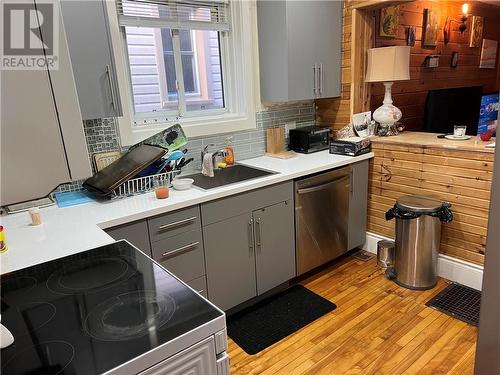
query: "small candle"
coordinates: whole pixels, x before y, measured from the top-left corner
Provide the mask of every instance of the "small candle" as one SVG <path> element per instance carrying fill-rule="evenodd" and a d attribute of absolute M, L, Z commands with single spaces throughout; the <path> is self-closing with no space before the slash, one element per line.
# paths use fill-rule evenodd
<path fill-rule="evenodd" d="M 166 186 L 160 186 L 155 188 L 155 195 L 157 199 L 165 199 L 169 197 L 169 188 Z"/>

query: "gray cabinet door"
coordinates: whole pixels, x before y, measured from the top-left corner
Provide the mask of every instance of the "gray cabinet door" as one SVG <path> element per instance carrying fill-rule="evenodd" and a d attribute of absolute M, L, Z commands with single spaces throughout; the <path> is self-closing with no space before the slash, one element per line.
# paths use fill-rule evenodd
<path fill-rule="evenodd" d="M 313 35 L 314 41 L 316 61 L 319 65 L 318 78 L 318 88 L 317 97 L 336 97 L 340 96 L 341 66 L 341 49 L 342 27 L 342 1 L 315 1 L 311 4 L 308 4 L 308 8 L 312 7 L 315 13 L 314 17 L 316 21 L 316 29 Z"/>
<path fill-rule="evenodd" d="M 257 292 L 259 295 L 289 280 L 295 276 L 295 248 L 294 217 L 293 204 L 291 200 L 283 202 L 253 212 L 254 222 L 256 260 Z"/>
<path fill-rule="evenodd" d="M 261 99 L 265 102 L 312 99 L 319 97 L 340 96 L 342 1 L 323 1 L 319 0 L 303 1 L 290 0 L 284 1 L 270 1 L 257 1 L 261 92 Z"/>
<path fill-rule="evenodd" d="M 133 245 L 135 246 L 147 255 L 151 257 L 151 249 L 150 245 L 148 228 L 146 220 L 142 220 L 130 223 L 107 229 L 105 230 L 113 239 L 118 240 L 124 239 L 129 241 Z"/>
<path fill-rule="evenodd" d="M 292 0 L 286 2 L 287 31 L 288 35 L 288 64 L 289 68 L 288 85 L 288 96 L 289 100 L 298 100 L 311 99 L 318 96 L 319 78 L 318 65 L 319 67 L 318 50 L 331 47 L 327 44 L 325 47 L 325 42 L 329 37 L 329 35 L 324 35 L 322 29 L 323 25 L 318 25 L 318 6 L 322 9 L 326 7 L 321 5 L 324 1 L 296 1 Z"/>
<path fill-rule="evenodd" d="M 352 165 L 352 178 L 349 207 L 348 242 L 348 249 L 350 250 L 365 243 L 366 237 L 367 209 L 368 191 L 368 175 L 369 161 L 367 160 Z"/>
<path fill-rule="evenodd" d="M 252 230 L 252 216 L 250 212 L 212 224 L 203 227 L 203 234 L 206 264 L 208 292 L 209 299 L 221 309 L 226 310 L 256 296 L 255 259 Z"/>
<path fill-rule="evenodd" d="M 118 92 L 118 88 L 114 64 L 108 21 L 104 2 L 100 0 L 91 1 L 75 0 L 62 0 L 61 5 L 62 13 L 75 80 L 83 119 L 93 119 L 97 118 L 121 116 L 122 112 Z"/>

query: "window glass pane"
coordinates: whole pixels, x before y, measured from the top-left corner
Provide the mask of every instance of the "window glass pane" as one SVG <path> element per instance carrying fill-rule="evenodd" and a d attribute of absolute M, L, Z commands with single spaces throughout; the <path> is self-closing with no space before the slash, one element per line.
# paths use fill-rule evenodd
<path fill-rule="evenodd" d="M 180 48 L 182 52 L 191 52 L 193 51 L 192 44 L 192 36 L 193 32 L 190 30 L 179 30 Z"/>
<path fill-rule="evenodd" d="M 176 77 L 173 62 L 173 54 L 168 58 L 164 57 L 162 45 L 163 35 L 170 35 L 169 29 L 163 29 L 140 27 L 126 27 L 125 29 L 130 71 L 133 100 L 135 113 L 142 113 L 167 110 L 172 111 L 178 111 L 177 93 L 175 86 Z"/>
<path fill-rule="evenodd" d="M 224 109 L 223 83 L 221 57 L 221 50 L 219 40 L 219 32 L 206 30 L 191 30 L 194 49 L 194 55 L 183 54 L 182 58 L 183 64 L 183 73 L 186 90 L 186 107 L 187 111 L 197 111 L 209 109 Z M 188 82 L 193 83 L 193 94 L 189 94 L 187 81 L 191 73 L 187 74 L 187 71 L 192 72 L 193 80 Z"/>
<path fill-rule="evenodd" d="M 198 93 L 196 78 L 196 74 L 194 64 L 194 54 L 182 54 L 182 62 L 183 70 L 184 84 L 185 92 L 188 94 L 194 94 Z"/>
<path fill-rule="evenodd" d="M 162 28 L 161 31 L 162 40 L 163 50 L 166 51 L 173 51 L 173 44 L 170 29 L 166 28 Z"/>

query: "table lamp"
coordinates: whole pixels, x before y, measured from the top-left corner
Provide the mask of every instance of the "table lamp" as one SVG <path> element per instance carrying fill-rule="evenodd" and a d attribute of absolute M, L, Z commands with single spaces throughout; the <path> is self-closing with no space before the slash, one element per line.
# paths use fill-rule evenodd
<path fill-rule="evenodd" d="M 385 94 L 382 106 L 376 109 L 373 114 L 373 119 L 379 123 L 383 127 L 387 127 L 392 128 L 394 124 L 400 120 L 402 116 L 402 111 L 391 103 L 393 103 L 391 91 L 394 81 L 406 80 L 410 80 L 409 70 L 410 46 L 394 46 L 392 47 L 385 47 L 368 49 L 368 60 L 367 67 L 366 82 L 383 82 L 385 89 Z"/>

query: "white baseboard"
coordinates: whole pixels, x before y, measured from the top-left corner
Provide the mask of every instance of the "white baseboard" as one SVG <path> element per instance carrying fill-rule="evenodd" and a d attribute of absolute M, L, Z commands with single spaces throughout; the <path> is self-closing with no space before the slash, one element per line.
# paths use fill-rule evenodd
<path fill-rule="evenodd" d="M 448 280 L 456 282 L 478 290 L 482 290 L 483 268 L 484 267 L 479 265 L 455 258 L 440 253 L 438 260 L 438 275 Z M 367 232 L 366 241 L 362 248 L 364 250 L 376 254 L 377 252 L 377 244 L 379 240 L 392 240 L 392 239 L 373 233 Z"/>

